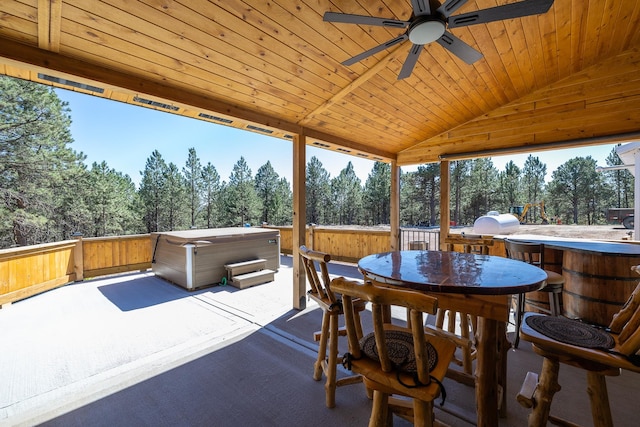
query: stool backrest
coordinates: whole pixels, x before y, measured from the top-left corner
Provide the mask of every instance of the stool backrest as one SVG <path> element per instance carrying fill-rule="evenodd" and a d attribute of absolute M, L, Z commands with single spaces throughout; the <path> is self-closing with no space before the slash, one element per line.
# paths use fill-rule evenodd
<path fill-rule="evenodd" d="M 640 350 L 640 283 L 639 283 L 622 308 L 618 313 L 614 315 L 609 327 L 612 333 L 619 334 L 617 338 L 618 350 L 619 352 L 628 356 L 632 355 Z M 640 275 L 640 265 L 631 268 Z"/>
<path fill-rule="evenodd" d="M 331 282 L 328 271 L 328 264 L 332 258 L 329 254 L 309 249 L 305 246 L 301 246 L 299 250 L 300 256 L 305 269 L 307 280 L 311 288 L 308 295 L 318 302 L 330 305 L 337 303 L 337 299 L 330 286 Z"/>
<path fill-rule="evenodd" d="M 505 239 L 504 242 L 507 258 L 518 260 L 544 268 L 544 245 L 540 243 L 527 242 L 517 241 L 509 239 Z"/>
<path fill-rule="evenodd" d="M 437 307 L 437 299 L 416 291 L 405 289 L 393 289 L 381 283 L 367 280 L 363 283 L 352 281 L 341 277 L 334 279 L 332 284 L 335 291 L 341 293 L 350 352 L 356 360 L 362 357 L 359 341 L 355 327 L 356 319 L 353 306 L 353 299 L 371 302 L 373 325 L 376 345 L 382 371 L 387 373 L 393 371 L 394 365 L 389 357 L 385 332 L 386 319 L 384 315 L 385 307 L 392 306 L 398 306 L 407 308 L 410 316 L 410 321 L 413 338 L 413 348 L 417 365 L 417 373 L 419 381 L 424 384 L 429 383 L 425 330 L 423 324 L 423 313 L 435 314 Z"/>

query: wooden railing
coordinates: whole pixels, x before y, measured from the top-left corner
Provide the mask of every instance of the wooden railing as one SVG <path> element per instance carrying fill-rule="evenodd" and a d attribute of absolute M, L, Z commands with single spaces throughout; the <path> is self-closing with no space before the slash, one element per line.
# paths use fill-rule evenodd
<path fill-rule="evenodd" d="M 0 306 L 29 297 L 65 284 L 91 277 L 151 268 L 151 253 L 150 234 L 139 235 L 81 239 L 0 250 Z"/>
<path fill-rule="evenodd" d="M 332 254 L 332 260 L 348 262 L 355 262 L 361 258 L 372 253 L 385 252 L 390 250 L 390 230 L 363 229 L 310 226 L 306 230 L 306 246 L 315 250 Z M 278 229 L 280 233 L 280 240 L 281 252 L 287 254 L 293 254 L 293 234 L 291 226 L 284 226 L 280 227 L 268 226 L 268 228 Z"/>
<path fill-rule="evenodd" d="M 152 252 L 150 234 L 94 238 L 82 238 L 53 243 L 0 250 L 0 306 L 23 299 L 71 282 L 80 281 L 87 278 L 131 271 L 142 271 L 151 268 Z M 372 253 L 384 252 L 390 250 L 390 229 L 342 228 L 311 226 L 307 227 L 306 244 L 313 249 L 331 254 L 333 260 L 339 261 L 352 262 Z M 285 254 L 293 254 L 293 235 L 291 226 L 283 227 L 267 226 L 280 231 L 280 251 Z M 411 235 L 410 239 L 430 239 L 425 234 L 415 237 Z M 410 243 L 417 243 L 408 241 L 401 244 L 405 250 Z M 428 245 L 433 249 L 437 244 Z"/>

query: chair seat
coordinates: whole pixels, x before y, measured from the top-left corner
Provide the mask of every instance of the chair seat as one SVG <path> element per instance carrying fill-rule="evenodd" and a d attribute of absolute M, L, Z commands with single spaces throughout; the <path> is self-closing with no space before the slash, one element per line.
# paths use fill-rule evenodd
<path fill-rule="evenodd" d="M 545 273 L 547 273 L 547 279 L 545 287 L 540 290 L 544 290 L 551 285 L 558 285 L 563 286 L 565 281 L 564 277 L 560 274 L 556 272 L 544 269 Z"/>

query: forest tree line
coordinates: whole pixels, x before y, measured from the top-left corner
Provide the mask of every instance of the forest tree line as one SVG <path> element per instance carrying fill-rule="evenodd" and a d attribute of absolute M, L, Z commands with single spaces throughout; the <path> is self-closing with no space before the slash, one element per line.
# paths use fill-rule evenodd
<path fill-rule="evenodd" d="M 189 229 L 263 224 L 289 225 L 292 219 L 292 184 L 279 175 L 268 161 L 253 173 L 242 156 L 236 163 L 225 181 L 211 162 L 202 162 L 194 148 L 187 149 L 184 165 L 167 162 L 156 149 L 147 157 L 138 189 L 129 176 L 109 167 L 105 162 L 86 165 L 84 155 L 73 150 L 70 128 L 72 114 L 68 105 L 60 100 L 52 89 L 42 85 L 8 77 L 0 77 L 0 190 L 3 202 L 0 206 L 0 248 L 64 240 L 75 234 L 91 237 Z M 509 207 L 545 200 L 548 215 L 570 224 L 603 224 L 605 208 L 633 206 L 633 176 L 625 170 L 596 173 L 596 161 L 589 156 L 570 159 L 553 172 L 548 183 L 546 165 L 531 154 L 521 169 L 511 161 L 502 172 L 496 169 L 490 158 L 451 162 L 451 220 L 459 224 L 473 224 L 474 220 L 489 211 L 508 212 Z M 321 225 L 388 225 L 390 216 L 390 164 L 376 162 L 364 183 L 356 175 L 351 161 L 336 177 L 331 177 L 318 158 L 312 157 L 306 165 L 306 222 Z M 401 173 L 401 226 L 439 225 L 440 181 L 438 164 L 424 164 L 411 172 Z M 607 160 L 608 166 L 622 163 L 613 149 Z M 531 222 L 539 222 L 539 212 L 532 211 Z"/>

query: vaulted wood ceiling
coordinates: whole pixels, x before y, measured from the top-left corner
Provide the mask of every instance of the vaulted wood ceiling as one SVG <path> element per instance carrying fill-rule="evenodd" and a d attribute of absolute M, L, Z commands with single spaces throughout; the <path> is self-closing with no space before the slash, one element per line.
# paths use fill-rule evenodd
<path fill-rule="evenodd" d="M 401 165 L 439 161 L 440 155 L 515 148 L 525 152 L 564 144 L 576 146 L 629 140 L 640 135 L 640 0 L 557 0 L 546 14 L 449 30 L 485 56 L 469 66 L 435 43 L 427 44 L 411 77 L 398 81 L 397 76 L 411 43 L 406 42 L 346 68 L 340 62 L 400 34 L 405 30 L 322 22 L 323 13 L 331 11 L 408 20 L 411 14 L 411 0 L 272 0 L 268 2 L 232 0 L 3 0 L 0 4 L 0 73 L 66 88 L 284 138 L 303 132 L 310 144 L 376 160 L 395 160 Z M 469 0 L 456 14 L 508 3 L 514 0 Z"/>

